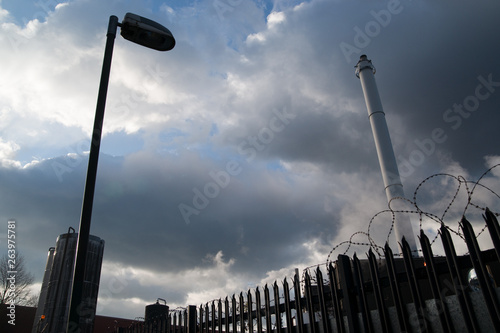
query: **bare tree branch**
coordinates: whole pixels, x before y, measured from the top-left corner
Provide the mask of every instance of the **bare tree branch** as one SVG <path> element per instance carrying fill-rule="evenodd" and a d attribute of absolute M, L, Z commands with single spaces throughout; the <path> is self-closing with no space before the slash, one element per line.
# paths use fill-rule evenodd
<path fill-rule="evenodd" d="M 32 305 L 33 301 L 33 296 L 29 287 L 34 283 L 34 275 L 26 270 L 24 256 L 18 254 L 16 257 L 14 262 L 9 262 L 9 259 L 7 255 L 3 256 L 0 260 L 0 304 L 4 304 L 13 302 L 18 305 Z M 7 273 L 10 271 L 14 271 L 15 273 Z M 13 268 L 8 266 L 14 264 Z"/>

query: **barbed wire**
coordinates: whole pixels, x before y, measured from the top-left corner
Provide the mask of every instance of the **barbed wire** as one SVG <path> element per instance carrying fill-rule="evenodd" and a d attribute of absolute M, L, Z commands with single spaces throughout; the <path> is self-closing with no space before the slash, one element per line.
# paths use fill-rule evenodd
<path fill-rule="evenodd" d="M 486 212 L 486 206 L 483 206 L 473 201 L 475 192 L 479 188 L 486 190 L 491 195 L 499 199 L 500 197 L 496 192 L 489 187 L 481 183 L 484 178 L 496 168 L 500 167 L 500 163 L 491 167 L 482 174 L 477 181 L 471 181 L 467 180 L 462 176 L 457 176 L 446 173 L 436 173 L 426 178 L 418 184 L 413 194 L 412 200 L 401 197 L 396 197 L 389 201 L 388 208 L 373 215 L 368 224 L 367 231 L 358 231 L 353 233 L 348 240 L 336 244 L 328 254 L 326 262 L 305 267 L 302 272 L 299 283 L 303 287 L 306 273 L 309 273 L 309 278 L 312 283 L 317 283 L 315 274 L 310 273 L 312 269 L 317 269 L 324 265 L 328 271 L 329 265 L 334 262 L 330 259 L 338 248 L 344 245 L 348 246 L 342 254 L 346 255 L 353 246 L 365 246 L 375 252 L 380 258 L 384 257 L 383 251 L 385 243 L 388 243 L 394 228 L 397 214 L 407 214 L 418 215 L 419 219 L 419 230 L 423 230 L 424 217 L 439 224 L 439 226 L 444 226 L 452 233 L 464 240 L 459 222 L 457 230 L 453 230 L 450 226 L 445 223 L 445 219 L 455 205 L 463 187 L 467 195 L 467 202 L 461 215 L 462 217 L 472 207 Z M 457 182 L 456 188 L 452 193 L 450 201 L 440 216 L 424 210 L 419 203 L 419 196 L 425 184 L 439 177 L 445 177 L 453 179 Z M 375 219 L 384 214 L 390 214 L 391 218 L 391 223 L 384 245 L 377 244 L 371 233 L 372 224 L 374 224 Z M 404 201 L 411 209 L 393 209 L 392 206 L 395 201 Z M 226 299 L 235 300 L 237 314 L 240 310 L 240 300 L 234 293 L 232 297 L 227 296 Z M 217 308 L 221 302 L 226 302 L 219 298 L 199 305 L 202 307 L 214 303 Z M 354 241 L 353 239 L 359 235 L 366 237 L 366 241 Z M 476 236 L 478 237 L 486 228 L 486 223 Z M 323 285 L 329 284 L 329 280 L 323 277 Z M 431 243 L 431 245 L 435 242 L 439 235 L 437 233 Z M 251 305 L 245 304 L 245 306 L 253 307 L 256 303 L 252 301 Z M 209 314 L 213 313 L 211 307 L 207 307 Z M 233 309 L 231 305 L 228 312 L 232 314 Z M 402 256 L 402 253 L 394 253 L 395 256 Z M 492 212 L 496 216 L 500 216 L 500 213 Z M 269 303 L 276 302 L 273 297 Z M 293 286 L 288 288 L 292 290 Z M 281 295 L 279 299 L 284 298 Z"/>
<path fill-rule="evenodd" d="M 480 188 L 486 190 L 491 195 L 499 199 L 500 197 L 496 192 L 489 187 L 481 183 L 488 174 L 492 173 L 493 169 L 500 167 L 499 163 L 489 168 L 481 175 L 477 181 L 466 180 L 464 176 L 457 176 L 447 173 L 436 173 L 426 178 L 418 184 L 413 194 L 412 200 L 401 197 L 396 197 L 391 199 L 388 204 L 388 209 L 376 213 L 370 220 L 368 224 L 367 231 L 358 231 L 352 234 L 349 239 L 340 243 L 335 245 L 329 253 L 326 260 L 326 268 L 332 262 L 331 258 L 337 249 L 342 246 L 347 244 L 345 251 L 341 254 L 346 255 L 353 246 L 364 246 L 373 251 L 381 258 L 384 257 L 383 252 L 383 245 L 377 244 L 370 232 L 375 219 L 383 214 L 391 214 L 391 224 L 385 242 L 388 243 L 395 226 L 396 214 L 400 214 L 417 215 L 419 219 L 419 230 L 423 230 L 424 217 L 439 224 L 440 227 L 444 226 L 452 233 L 465 240 L 458 220 L 457 223 L 458 227 L 456 231 L 446 223 L 445 219 L 456 203 L 463 187 L 467 196 L 467 202 L 461 215 L 461 217 L 465 215 L 468 210 L 473 207 L 482 211 L 486 211 L 486 206 L 482 206 L 473 200 L 477 189 Z M 423 186 L 431 180 L 439 177 L 445 177 L 453 179 L 457 182 L 457 186 L 441 216 L 432 213 L 424 210 L 419 203 L 418 196 L 423 189 Z M 409 209 L 394 209 L 390 206 L 397 201 L 404 201 Z M 366 241 L 353 241 L 353 238 L 359 235 L 366 236 Z M 483 233 L 487 226 L 486 223 L 476 236 L 478 237 Z M 430 244 L 433 245 L 439 236 L 437 232 Z M 305 268 L 304 271 L 322 265 L 322 264 Z M 395 253 L 393 255 L 402 256 L 402 253 Z M 500 214 L 493 212 L 494 216 L 500 216 Z"/>

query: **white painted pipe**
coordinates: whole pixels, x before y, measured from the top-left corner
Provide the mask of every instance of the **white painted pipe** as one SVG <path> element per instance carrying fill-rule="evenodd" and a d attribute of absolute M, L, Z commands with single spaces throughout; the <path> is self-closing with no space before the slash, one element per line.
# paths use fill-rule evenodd
<path fill-rule="evenodd" d="M 369 59 L 363 54 L 356 66 L 356 76 L 360 79 L 364 95 L 374 139 L 388 202 L 391 204 L 391 208 L 395 209 L 395 198 L 405 198 L 403 187 L 400 177 L 398 168 L 383 109 L 374 76 L 376 70 Z M 400 242 L 404 236 L 414 254 L 416 254 L 417 247 L 413 230 L 409 216 L 405 214 L 398 214 L 395 223 L 394 231 L 397 241 Z"/>

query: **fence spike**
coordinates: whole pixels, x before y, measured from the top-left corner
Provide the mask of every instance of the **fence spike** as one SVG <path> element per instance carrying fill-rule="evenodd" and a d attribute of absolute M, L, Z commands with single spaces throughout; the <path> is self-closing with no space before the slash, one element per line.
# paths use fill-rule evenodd
<path fill-rule="evenodd" d="M 291 303 L 290 298 L 289 287 L 286 276 L 282 284 L 283 288 L 284 303 L 285 309 L 285 315 L 286 321 L 287 333 L 291 331 L 293 325 L 292 321 L 291 308 Z"/>
<path fill-rule="evenodd" d="M 296 315 L 297 316 L 296 320 L 298 329 L 297 328 L 297 333 L 304 333 L 304 327 L 302 311 L 302 299 L 300 287 L 300 281 L 297 273 L 296 275 L 295 273 L 293 283 L 295 303 Z"/>
<path fill-rule="evenodd" d="M 349 257 L 345 255 L 338 255 L 337 265 L 339 273 L 340 284 L 342 288 L 343 292 L 342 301 L 343 299 L 343 307 L 346 312 L 348 321 L 349 332 L 358 332 L 359 330 L 357 316 L 357 304 L 355 292 L 353 283 L 353 279 L 350 261 Z"/>
<path fill-rule="evenodd" d="M 247 293 L 247 310 L 248 322 L 249 332 L 252 333 L 253 333 L 253 303 L 252 299 L 251 290 L 249 289 Z"/>
<path fill-rule="evenodd" d="M 255 291 L 255 297 L 256 307 L 257 317 L 256 315 L 257 323 L 257 332 L 262 332 L 262 323 L 261 300 L 259 288 L 257 287 Z"/>
<path fill-rule="evenodd" d="M 473 309 L 472 304 L 467 294 L 464 292 L 467 285 L 464 281 L 461 275 L 456 253 L 451 236 L 446 226 L 442 223 L 439 231 L 446 257 L 455 291 L 468 332 L 479 332 L 479 328 Z"/>
<path fill-rule="evenodd" d="M 244 307 L 244 301 L 243 292 L 241 292 L 239 296 L 239 316 L 240 328 L 240 332 L 245 332 L 245 323 L 244 312 L 245 314 Z"/>
<path fill-rule="evenodd" d="M 410 290 L 413 300 L 417 314 L 417 317 L 422 326 L 421 329 L 426 332 L 429 328 L 428 316 L 426 314 L 425 304 L 423 301 L 418 282 L 413 255 L 410 247 L 404 236 L 402 238 L 402 244 L 403 258 L 404 262 Z"/>
<path fill-rule="evenodd" d="M 389 319 L 387 311 L 383 299 L 383 295 L 380 283 L 379 271 L 378 270 L 377 260 L 371 248 L 370 248 L 368 253 L 368 257 L 370 269 L 370 274 L 375 296 L 378 312 L 379 310 L 380 321 L 382 328 L 382 332 L 392 332 L 392 328 Z"/>
<path fill-rule="evenodd" d="M 306 271 L 305 278 L 305 288 L 306 302 L 306 306 L 309 318 L 310 327 L 311 329 L 311 333 L 316 333 L 316 322 L 314 312 L 313 301 L 312 303 L 313 295 L 311 282 L 311 278 L 308 272 L 309 271 Z"/>
<path fill-rule="evenodd" d="M 425 234 L 423 230 L 420 230 L 420 234 L 419 238 L 424 258 L 424 263 L 426 270 L 428 279 L 434 299 L 436 303 L 436 307 L 438 310 L 439 318 L 441 326 L 443 332 L 451 332 L 453 329 L 452 323 L 448 309 L 440 288 L 439 277 L 436 270 L 436 266 L 432 249 L 430 242 L 428 238 Z"/>
<path fill-rule="evenodd" d="M 323 275 L 318 265 L 316 272 L 316 274 L 318 293 L 318 298 L 320 309 L 321 316 L 322 332 L 325 332 L 330 333 L 331 329 L 327 319 L 328 319 L 328 313 L 327 313 L 325 301 L 324 296 L 324 288 Z"/>
<path fill-rule="evenodd" d="M 214 333 L 215 333 L 216 319 L 215 304 L 215 300 L 213 300 L 211 306 L 211 332 Z"/>
<path fill-rule="evenodd" d="M 223 331 L 222 326 L 223 328 L 222 309 L 222 302 L 221 298 L 219 298 L 217 306 L 218 314 L 218 333 L 222 333 Z"/>
<path fill-rule="evenodd" d="M 332 302 L 334 309 L 337 332 L 345 332 L 344 322 L 343 317 L 341 305 L 339 292 L 337 288 L 338 284 L 337 273 L 336 269 L 334 267 L 332 262 L 330 262 L 328 272 L 331 289 L 331 296 Z"/>
<path fill-rule="evenodd" d="M 224 308 L 225 316 L 224 314 L 225 320 L 225 332 L 229 332 L 230 319 L 229 304 L 229 300 L 227 296 L 226 297 L 224 301 Z"/>
<path fill-rule="evenodd" d="M 272 329 L 271 317 L 270 302 L 269 289 L 266 283 L 264 290 L 265 306 L 266 327 L 266 331 L 270 332 Z"/>
<path fill-rule="evenodd" d="M 373 332 L 373 326 L 371 321 L 370 312 L 368 306 L 367 297 L 367 293 L 365 289 L 363 275 L 361 265 L 356 253 L 354 253 L 353 258 L 353 271 L 355 279 L 355 283 L 358 295 L 361 301 L 361 312 L 363 321 L 364 331 L 367 332 Z"/>
<path fill-rule="evenodd" d="M 496 217 L 489 209 L 490 208 L 486 208 L 485 215 L 484 213 L 483 217 L 486 223 L 498 258 L 500 261 L 500 226 Z"/>
<path fill-rule="evenodd" d="M 281 314 L 279 296 L 279 288 L 277 282 L 278 281 L 275 281 L 273 286 L 274 300 L 274 310 L 276 321 L 276 331 L 277 333 L 281 333 L 282 329 Z"/>
<path fill-rule="evenodd" d="M 208 303 L 209 305 L 208 301 L 205 306 L 205 333 L 209 333 L 210 329 L 210 325 L 209 327 L 210 321 L 210 313 Z"/>
<path fill-rule="evenodd" d="M 495 290 L 489 280 L 489 274 L 482 258 L 480 249 L 473 229 L 471 224 L 464 216 L 461 221 L 462 228 L 470 254 L 475 271 L 480 284 L 482 293 L 490 315 L 491 320 L 497 332 L 500 332 L 500 306 L 497 299 Z"/>
<path fill-rule="evenodd" d="M 403 301 L 400 289 L 400 280 L 395 265 L 393 252 L 388 243 L 386 241 L 384 248 L 384 255 L 386 259 L 386 266 L 392 294 L 396 310 L 401 331 L 409 331 L 409 324 L 407 320 L 407 313 Z"/>

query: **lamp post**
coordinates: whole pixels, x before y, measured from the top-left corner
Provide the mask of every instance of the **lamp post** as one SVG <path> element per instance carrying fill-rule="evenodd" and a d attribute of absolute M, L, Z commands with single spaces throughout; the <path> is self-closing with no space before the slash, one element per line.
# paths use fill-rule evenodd
<path fill-rule="evenodd" d="M 108 84 L 109 80 L 114 40 L 116 36 L 117 27 L 121 27 L 121 35 L 126 39 L 143 46 L 161 51 L 168 51 L 174 48 L 175 40 L 171 32 L 160 24 L 140 16 L 128 12 L 120 24 L 116 16 L 110 16 L 109 20 L 105 50 L 100 82 L 92 137 L 89 158 L 81 215 L 74 269 L 72 289 L 70 303 L 67 332 L 80 332 L 80 314 L 85 312 L 82 301 L 83 296 L 84 278 L 90 230 L 91 219 L 100 146 L 104 114 Z"/>

